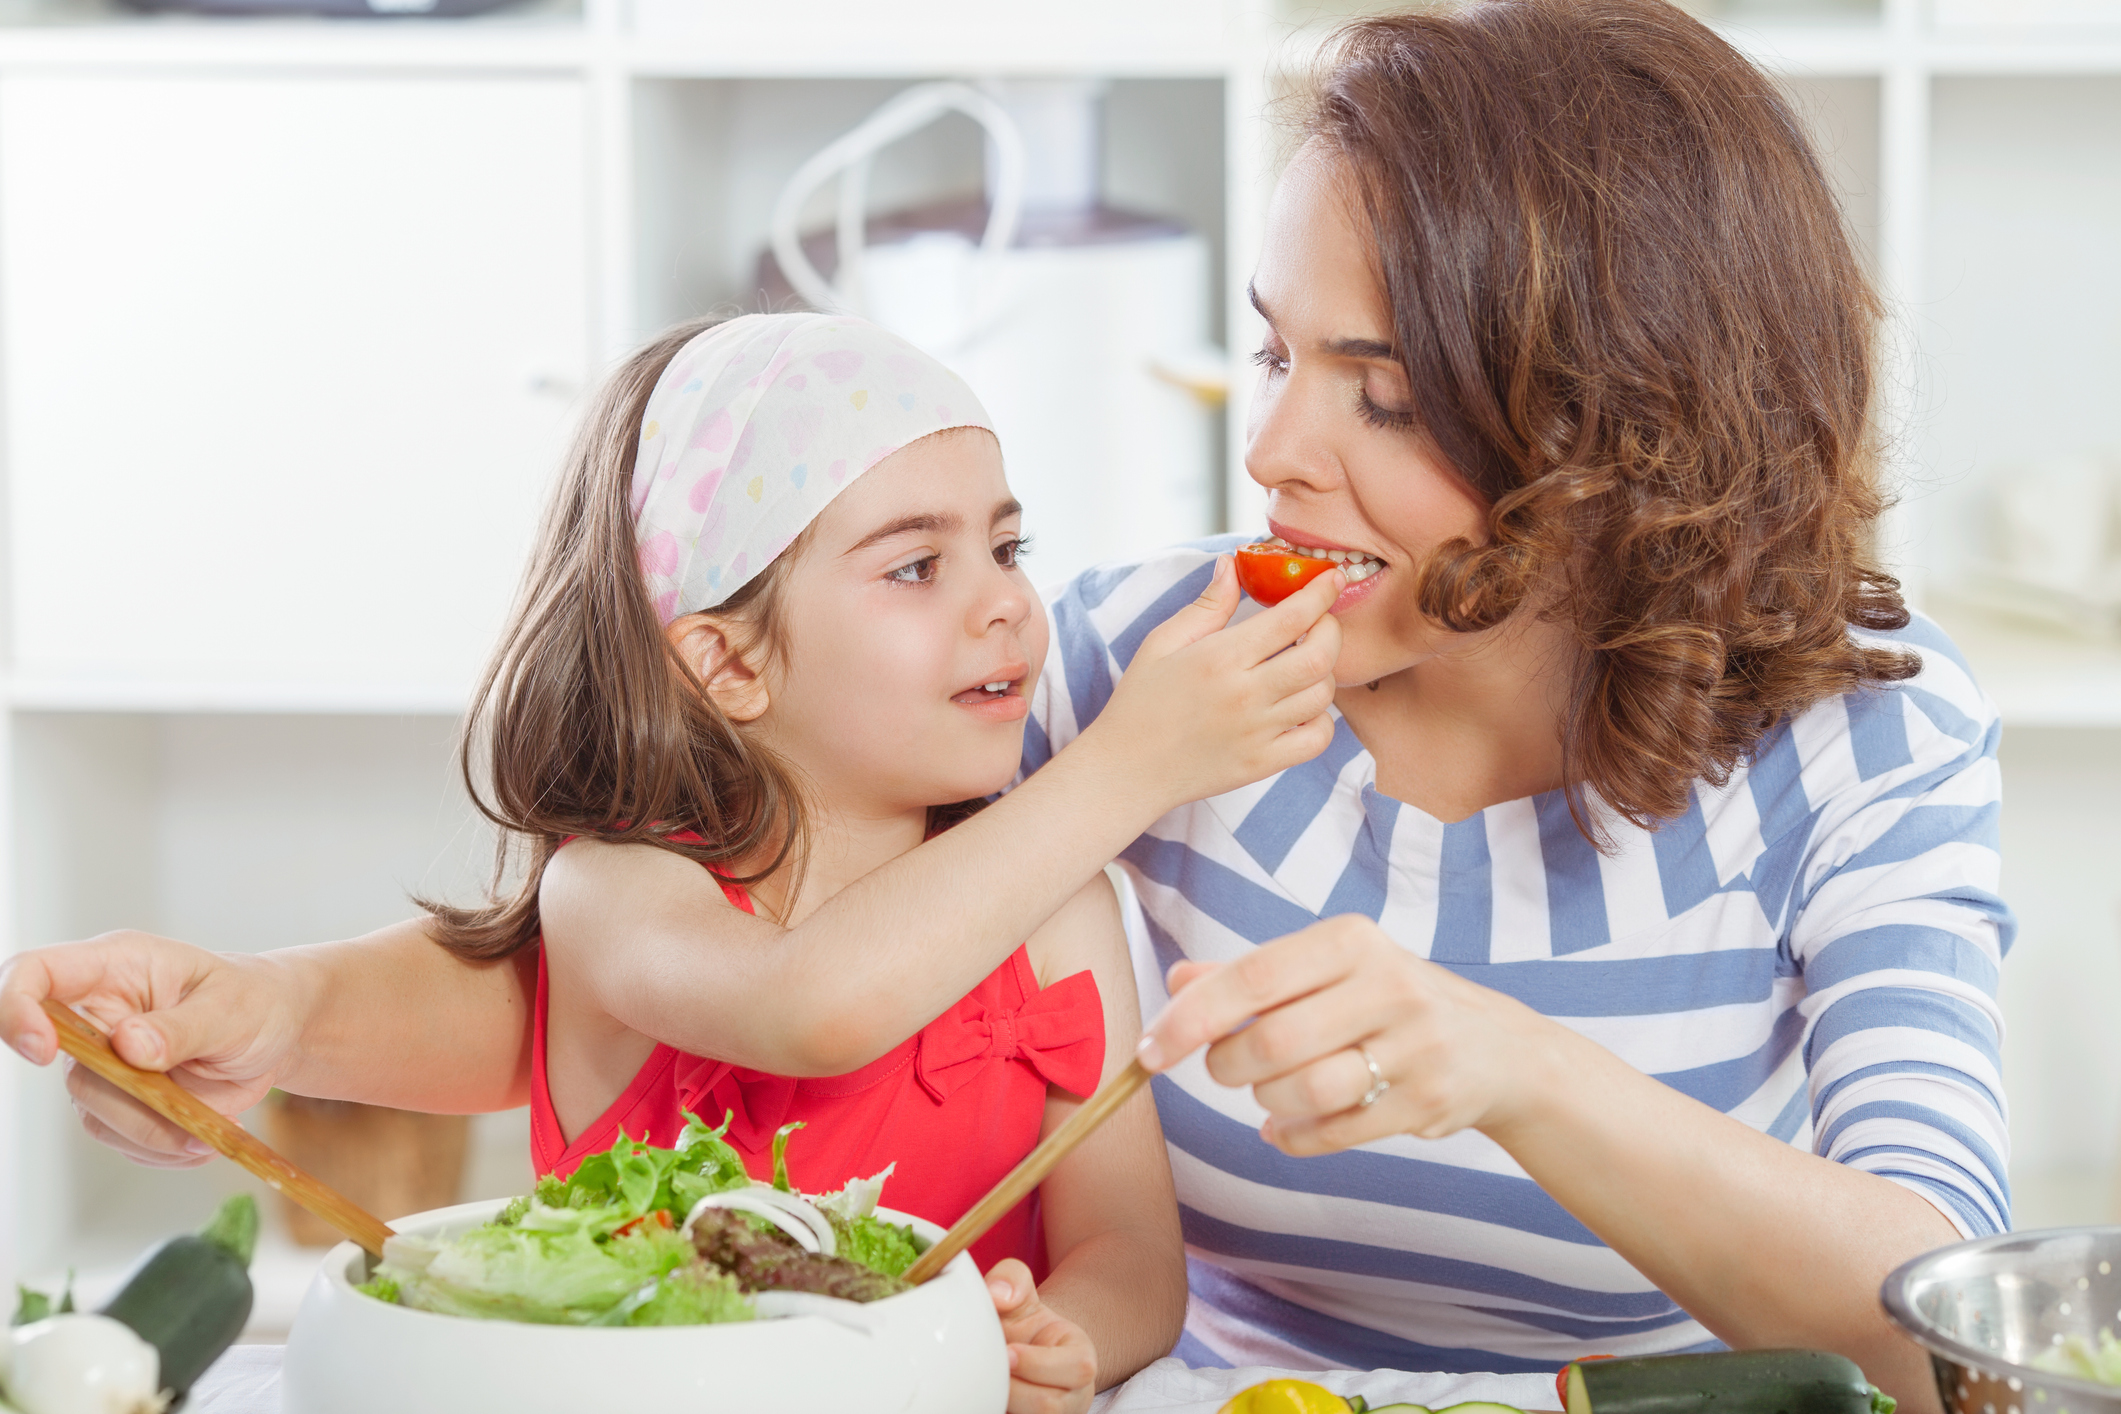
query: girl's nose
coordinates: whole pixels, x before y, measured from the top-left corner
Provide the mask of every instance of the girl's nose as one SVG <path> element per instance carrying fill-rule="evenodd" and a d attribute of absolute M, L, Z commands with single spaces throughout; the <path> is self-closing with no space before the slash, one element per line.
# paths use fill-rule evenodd
<path fill-rule="evenodd" d="M 1019 627 L 1025 622 L 1031 611 L 1031 594 L 1024 584 L 1022 576 L 1013 575 L 999 565 L 994 565 L 989 573 L 982 576 L 980 591 L 974 603 L 972 630 L 977 635 L 996 627 Z"/>

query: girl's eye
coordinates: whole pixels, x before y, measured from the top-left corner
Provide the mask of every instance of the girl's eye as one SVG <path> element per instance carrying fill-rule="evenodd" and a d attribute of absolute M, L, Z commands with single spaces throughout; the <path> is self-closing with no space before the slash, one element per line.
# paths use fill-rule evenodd
<path fill-rule="evenodd" d="M 1030 552 L 1031 538 L 1027 536 L 1020 536 L 1007 541 L 996 547 L 993 553 L 996 563 L 1004 568 L 1013 568 L 1017 566 L 1022 556 Z"/>
<path fill-rule="evenodd" d="M 931 554 L 888 572 L 885 578 L 894 582 L 911 584 L 933 581 L 940 556 Z"/>

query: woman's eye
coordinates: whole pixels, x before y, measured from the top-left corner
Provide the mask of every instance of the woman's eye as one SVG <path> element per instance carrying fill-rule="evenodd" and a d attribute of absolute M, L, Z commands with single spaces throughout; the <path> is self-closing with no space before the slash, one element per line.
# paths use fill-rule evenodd
<path fill-rule="evenodd" d="M 1259 348 L 1250 358 L 1253 363 L 1276 373 L 1286 371 L 1286 361 L 1282 356 L 1270 343 Z"/>
<path fill-rule="evenodd" d="M 938 555 L 928 555 L 888 572 L 886 578 L 891 581 L 910 584 L 931 582 L 934 577 L 939 560 Z"/>
<path fill-rule="evenodd" d="M 1412 410 L 1396 410 L 1382 406 L 1371 397 L 1368 387 L 1364 387 L 1358 394 L 1358 411 L 1365 421 L 1377 428 L 1407 428 L 1417 421 Z"/>
<path fill-rule="evenodd" d="M 1031 539 L 1027 535 L 1006 541 L 994 549 L 994 557 L 997 564 L 1004 568 L 1015 568 L 1023 555 L 1030 553 Z"/>

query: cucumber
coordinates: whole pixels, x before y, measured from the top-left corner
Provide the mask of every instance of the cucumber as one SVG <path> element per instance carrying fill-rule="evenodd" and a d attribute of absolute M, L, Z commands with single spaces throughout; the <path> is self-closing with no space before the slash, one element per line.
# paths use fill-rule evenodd
<path fill-rule="evenodd" d="M 1870 1385 L 1857 1365 L 1838 1354 L 1804 1350 L 1754 1350 L 1576 1362 L 1566 1367 L 1566 1414 L 1892 1414 L 1894 1402 Z"/>
<path fill-rule="evenodd" d="M 159 1351 L 162 1386 L 175 1398 L 183 1398 L 196 1380 L 239 1336 L 251 1310 L 253 1294 L 247 1271 L 257 1235 L 258 1213 L 252 1196 L 243 1193 L 227 1200 L 202 1232 L 173 1237 L 148 1254 L 101 1313 L 122 1322 Z"/>

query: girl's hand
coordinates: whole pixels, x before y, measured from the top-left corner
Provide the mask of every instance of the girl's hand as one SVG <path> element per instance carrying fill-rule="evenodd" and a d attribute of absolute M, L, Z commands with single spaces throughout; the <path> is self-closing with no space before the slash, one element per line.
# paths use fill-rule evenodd
<path fill-rule="evenodd" d="M 1269 1115 L 1261 1136 L 1291 1156 L 1326 1154 L 1401 1132 L 1434 1139 L 1471 1127 L 1497 1138 L 1548 1089 L 1545 1070 L 1563 1028 L 1514 1000 L 1410 954 L 1367 918 L 1341 915 L 1264 945 L 1229 964 L 1181 962 L 1169 974 L 1173 1000 L 1147 1031 L 1139 1054 L 1147 1068 L 1158 1072 L 1205 1043 L 1209 1075 L 1226 1086 L 1249 1086 Z M 1366 1049 L 1388 1087 L 1366 1108 L 1360 1103 L 1374 1081 L 1361 1049 Z"/>
<path fill-rule="evenodd" d="M 142 1069 L 171 1072 L 178 1082 L 224 1114 L 235 1115 L 257 1103 L 276 1082 L 300 1035 L 298 1005 L 280 969 L 262 958 L 220 955 L 145 933 L 125 931 L 22 953 L 0 967 L 0 1040 L 36 1065 L 48 1064 L 57 1056 L 56 1032 L 39 1004 L 48 998 L 66 1002 L 107 1032 L 119 1057 Z M 88 1134 L 140 1163 L 160 1167 L 192 1167 L 213 1158 L 213 1151 L 85 1069 L 70 1063 L 66 1084 Z"/>
<path fill-rule="evenodd" d="M 1027 1266 L 1013 1257 L 996 1264 L 985 1277 L 1007 1340 L 1011 1374 L 1007 1414 L 1085 1414 L 1095 1392 L 1097 1357 L 1091 1342 L 1082 1329 L 1043 1305 Z"/>
<path fill-rule="evenodd" d="M 1332 737 L 1333 670 L 1340 648 L 1340 627 L 1329 611 L 1346 582 L 1336 570 L 1321 575 L 1305 588 L 1234 627 L 1225 627 L 1242 600 L 1230 556 L 1219 556 L 1208 589 L 1145 637 L 1107 704 L 1080 739 L 1116 756 L 1116 778 L 1124 788 L 1157 790 L 1166 809 L 1238 788 L 1310 759 L 1326 748 Z"/>

